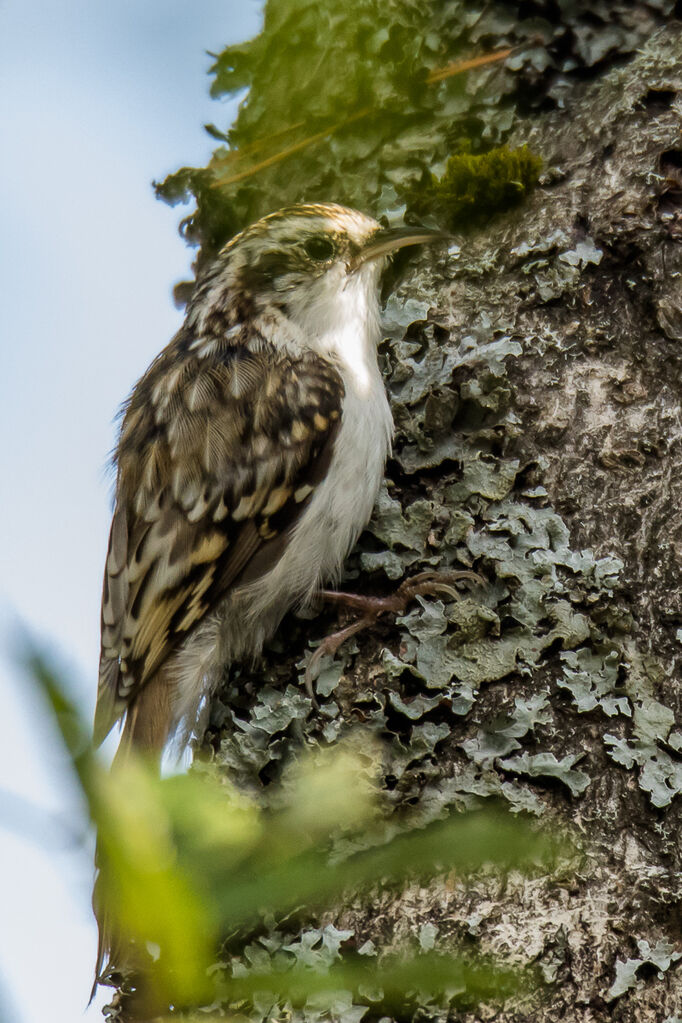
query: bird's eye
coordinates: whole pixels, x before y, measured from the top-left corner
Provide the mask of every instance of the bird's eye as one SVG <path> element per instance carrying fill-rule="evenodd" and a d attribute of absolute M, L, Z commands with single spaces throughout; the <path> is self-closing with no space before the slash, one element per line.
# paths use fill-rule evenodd
<path fill-rule="evenodd" d="M 331 241 L 323 235 L 318 235 L 312 237 L 306 241 L 303 247 L 307 255 L 313 260 L 322 262 L 327 260 L 334 255 L 334 247 Z"/>

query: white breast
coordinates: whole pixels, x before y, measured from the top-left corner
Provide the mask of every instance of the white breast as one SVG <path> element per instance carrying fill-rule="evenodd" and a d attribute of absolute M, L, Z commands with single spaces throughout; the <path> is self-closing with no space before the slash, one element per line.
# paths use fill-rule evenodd
<path fill-rule="evenodd" d="M 338 580 L 344 560 L 370 517 L 382 480 L 390 443 L 392 420 L 381 377 L 377 369 L 369 392 L 361 396 L 347 389 L 341 421 L 329 470 L 297 524 L 285 552 L 275 567 L 251 588 L 251 616 L 260 617 L 272 606 L 287 608 L 295 603 L 308 601 L 322 584 Z"/>

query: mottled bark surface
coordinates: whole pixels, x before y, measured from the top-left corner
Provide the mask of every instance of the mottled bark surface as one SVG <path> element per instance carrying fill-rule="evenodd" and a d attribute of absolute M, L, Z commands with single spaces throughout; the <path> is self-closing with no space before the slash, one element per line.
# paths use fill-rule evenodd
<path fill-rule="evenodd" d="M 244 787 L 261 794 L 301 743 L 332 742 L 359 725 L 380 736 L 384 752 L 383 784 L 388 802 L 418 823 L 495 793 L 520 810 L 576 831 L 584 848 L 553 876 L 457 879 L 357 904 L 332 919 L 347 946 L 380 952 L 406 939 L 445 948 L 464 943 L 520 963 L 538 962 L 548 987 L 522 1003 L 452 1012 L 461 1021 L 625 1021 L 655 1023 L 682 1018 L 682 896 L 680 820 L 682 745 L 679 653 L 682 649 L 682 419 L 680 409 L 682 378 L 682 30 L 673 23 L 653 37 L 634 60 L 575 92 L 564 110 L 533 119 L 512 138 L 544 156 L 544 182 L 522 209 L 437 261 L 425 254 L 388 308 L 392 335 L 383 348 L 398 433 L 386 491 L 349 567 L 355 589 L 384 593 L 394 580 L 428 567 L 474 568 L 485 580 L 453 602 L 424 598 L 397 623 L 383 622 L 325 668 L 319 680 L 320 712 L 312 712 L 300 683 L 306 646 L 336 625 L 336 614 L 328 610 L 312 621 L 289 619 L 263 671 L 233 674 L 215 705 L 207 743 L 216 762 Z M 387 1012 L 368 996 L 368 1019 Z M 347 1005 L 338 1018 L 363 1015 Z M 443 1013 L 431 1005 L 416 1013 Z"/>

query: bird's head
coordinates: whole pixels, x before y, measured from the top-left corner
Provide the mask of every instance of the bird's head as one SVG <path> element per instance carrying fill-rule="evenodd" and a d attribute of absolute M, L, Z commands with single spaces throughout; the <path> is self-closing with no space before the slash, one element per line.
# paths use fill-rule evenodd
<path fill-rule="evenodd" d="M 378 311 L 378 292 L 381 273 L 392 253 L 406 246 L 445 239 L 444 233 L 424 228 L 383 228 L 376 220 L 355 210 L 335 204 L 311 203 L 286 208 L 262 218 L 233 238 L 223 249 L 202 290 L 205 307 L 213 309 L 223 303 L 243 299 L 257 316 L 277 310 L 303 331 L 324 331 L 328 325 L 346 319 L 353 310 L 375 316 Z"/>

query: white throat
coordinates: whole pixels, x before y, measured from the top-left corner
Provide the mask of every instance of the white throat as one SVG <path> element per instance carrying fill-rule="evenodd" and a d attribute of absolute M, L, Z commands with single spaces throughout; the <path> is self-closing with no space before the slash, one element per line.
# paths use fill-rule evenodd
<path fill-rule="evenodd" d="M 380 340 L 380 321 L 377 284 L 379 268 L 370 264 L 357 273 L 349 274 L 341 267 L 315 282 L 316 286 L 290 295 L 286 315 L 280 314 L 276 323 L 259 321 L 259 328 L 277 344 L 285 347 L 295 355 L 311 350 L 335 363 L 341 373 L 347 388 L 353 390 L 358 396 L 367 398 L 378 385 L 383 386 L 377 360 L 377 346 Z"/>
<path fill-rule="evenodd" d="M 358 273 L 348 277 L 346 286 L 337 293 L 336 300 L 325 325 L 326 329 L 319 338 L 320 354 L 327 353 L 338 360 L 344 380 L 351 384 L 360 396 L 367 397 L 376 386 L 377 380 L 383 385 L 377 359 L 377 347 L 380 340 L 380 325 L 378 300 L 374 280 L 368 280 Z"/>

